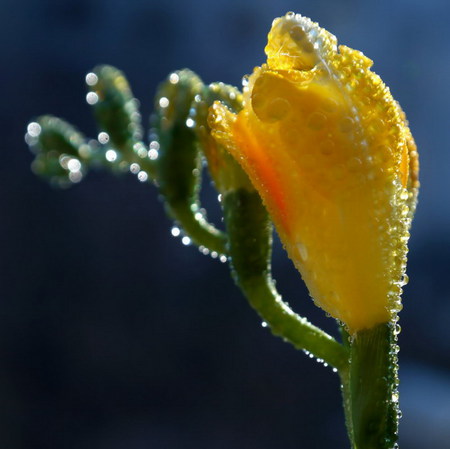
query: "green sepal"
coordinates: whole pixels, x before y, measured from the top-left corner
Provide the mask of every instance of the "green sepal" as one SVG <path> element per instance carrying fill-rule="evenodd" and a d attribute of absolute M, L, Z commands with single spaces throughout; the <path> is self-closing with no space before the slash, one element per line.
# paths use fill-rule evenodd
<path fill-rule="evenodd" d="M 158 156 L 155 162 L 156 172 L 156 181 L 165 204 L 168 213 L 183 229 L 193 242 L 221 254 L 226 252 L 226 238 L 224 234 L 208 223 L 200 207 L 199 194 L 201 179 L 202 161 L 193 119 L 189 116 L 192 103 L 199 100 L 203 87 L 201 79 L 190 70 L 184 69 L 173 73 L 158 88 L 155 99 L 155 110 L 151 120 L 151 133 L 158 145 Z"/>

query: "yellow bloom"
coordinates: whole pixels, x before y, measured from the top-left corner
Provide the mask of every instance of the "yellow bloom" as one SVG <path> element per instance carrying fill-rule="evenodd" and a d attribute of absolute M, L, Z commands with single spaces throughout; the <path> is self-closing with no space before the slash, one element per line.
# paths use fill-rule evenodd
<path fill-rule="evenodd" d="M 406 263 L 408 233 L 418 190 L 418 159 L 415 145 L 402 110 L 380 78 L 369 70 L 373 62 L 360 52 L 338 44 L 334 36 L 300 14 L 287 13 L 284 17 L 275 19 L 266 45 L 267 63 L 255 68 L 244 87 L 244 108 L 239 114 L 232 114 L 222 103 L 215 103 L 210 112 L 209 122 L 214 136 L 240 163 L 261 195 L 289 255 L 300 272 L 316 304 L 347 325 L 350 333 L 391 320 L 401 308 L 400 297 Z"/>

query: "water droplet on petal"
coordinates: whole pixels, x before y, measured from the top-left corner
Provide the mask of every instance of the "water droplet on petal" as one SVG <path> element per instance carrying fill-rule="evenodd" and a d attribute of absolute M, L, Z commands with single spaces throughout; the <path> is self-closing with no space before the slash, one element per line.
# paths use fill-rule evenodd
<path fill-rule="evenodd" d="M 301 243 L 297 243 L 297 247 L 298 253 L 303 262 L 306 262 L 308 258 L 308 254 L 307 249 L 305 245 Z"/>

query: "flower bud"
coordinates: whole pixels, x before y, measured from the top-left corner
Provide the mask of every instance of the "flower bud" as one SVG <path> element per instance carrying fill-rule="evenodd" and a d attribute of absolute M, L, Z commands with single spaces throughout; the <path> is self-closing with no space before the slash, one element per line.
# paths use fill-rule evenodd
<path fill-rule="evenodd" d="M 346 325 L 351 333 L 392 320 L 401 307 L 400 296 L 406 262 L 408 234 L 418 190 L 418 159 L 415 145 L 402 110 L 380 78 L 370 70 L 373 62 L 360 52 L 338 44 L 334 36 L 300 14 L 289 13 L 283 17 L 275 19 L 266 45 L 267 63 L 255 69 L 244 85 L 244 108 L 236 115 L 217 101 L 211 109 L 209 122 L 214 136 L 235 158 L 245 170 L 264 201 L 288 254 L 301 274 L 316 304 Z"/>

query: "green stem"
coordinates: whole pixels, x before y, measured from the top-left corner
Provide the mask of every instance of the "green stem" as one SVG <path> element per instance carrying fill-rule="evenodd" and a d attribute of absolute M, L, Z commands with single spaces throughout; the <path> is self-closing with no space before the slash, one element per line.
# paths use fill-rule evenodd
<path fill-rule="evenodd" d="M 357 332 L 353 337 L 351 344 L 350 369 L 349 376 L 349 389 L 344 388 L 344 405 L 348 403 L 351 411 L 352 435 L 349 436 L 353 439 L 355 449 L 391 449 L 396 447 L 398 424 L 398 394 L 397 387 L 398 383 L 395 344 L 395 326 L 391 323 L 383 323 L 371 329 Z"/>
<path fill-rule="evenodd" d="M 268 325 L 274 334 L 281 337 L 298 348 L 309 352 L 326 363 L 339 370 L 345 369 L 348 363 L 348 350 L 325 332 L 309 323 L 306 319 L 298 315 L 285 303 L 277 292 L 271 277 L 271 268 L 270 264 L 272 228 L 266 211 L 257 192 L 242 188 L 228 193 L 224 197 L 223 201 L 224 215 L 229 241 L 229 252 L 232 270 L 235 281 L 245 294 L 250 304 Z"/>
<path fill-rule="evenodd" d="M 269 278 L 261 276 L 239 283 L 250 304 L 257 312 L 262 319 L 268 324 L 273 334 L 282 338 L 291 343 L 294 347 L 308 352 L 314 355 L 317 359 L 321 360 L 340 371 L 345 370 L 347 366 L 348 354 L 344 347 L 328 334 L 319 328 L 310 323 L 307 319 L 296 314 L 283 300 L 276 290 L 273 281 Z"/>

